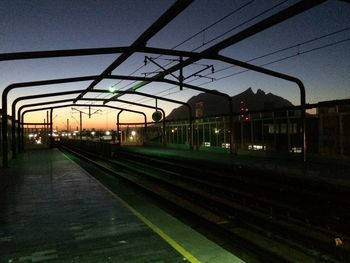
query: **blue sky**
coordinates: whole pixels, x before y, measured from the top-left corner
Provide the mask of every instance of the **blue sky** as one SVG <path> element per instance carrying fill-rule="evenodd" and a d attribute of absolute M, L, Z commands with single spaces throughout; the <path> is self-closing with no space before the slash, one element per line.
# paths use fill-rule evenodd
<path fill-rule="evenodd" d="M 0 53 L 97 47 L 128 46 L 161 15 L 174 1 L 163 0 L 105 1 L 49 1 L 9 1 L 5 0 L 0 2 Z M 326 100 L 350 98 L 350 40 L 350 4 L 343 1 L 332 0 L 324 3 L 304 13 L 223 50 L 221 54 L 234 58 L 247 61 L 277 50 L 302 43 L 338 31 L 343 31 L 307 44 L 298 46 L 265 58 L 254 60 L 250 63 L 261 65 L 290 56 L 291 58 L 265 66 L 271 69 L 300 78 L 304 82 L 307 93 L 307 102 L 311 103 Z M 220 1 L 198 0 L 193 3 L 166 27 L 148 42 L 148 46 L 171 48 L 238 8 L 243 7 L 231 16 L 180 46 L 176 49 L 201 51 L 233 34 L 298 1 L 236 1 L 230 0 Z M 115 59 L 118 55 L 105 55 L 88 57 L 0 62 L 0 91 L 9 84 L 16 82 L 99 74 Z M 233 96 L 251 87 L 255 92 L 258 88 L 281 96 L 296 104 L 300 103 L 298 89 L 294 84 L 252 72 L 238 74 L 242 69 L 236 67 L 225 69 L 229 65 L 210 61 L 199 61 L 204 65 L 214 65 L 216 73 L 207 76 L 213 77 L 215 81 L 203 78 L 190 78 L 191 84 L 222 91 Z M 139 89 L 143 92 L 160 95 L 179 100 L 186 101 L 197 93 L 189 90 L 179 92 L 178 88 L 167 85 L 151 84 Z M 89 82 L 75 84 L 31 88 L 14 91 L 10 95 L 10 102 L 16 97 L 25 95 L 86 88 Z M 143 65 L 145 54 L 135 54 L 113 73 L 128 75 Z M 278 6 L 264 15 L 233 30 L 214 41 L 209 41 L 273 6 Z M 96 87 L 106 89 L 115 83 L 118 89 L 126 89 L 131 82 L 103 81 Z M 114 119 L 109 110 L 94 118 L 109 126 L 113 125 Z M 160 70 L 149 64 L 133 74 L 140 76 Z M 57 120 L 61 118 L 60 122 L 73 115 L 69 109 L 57 111 Z M 134 96 L 126 96 L 122 98 L 154 105 L 155 101 Z M 204 67 L 197 64 L 184 70 L 186 76 Z M 168 113 L 178 105 L 158 102 Z M 162 57 L 155 61 L 165 66 L 169 61 L 169 57 Z M 41 121 L 46 114 L 34 115 Z M 324 47 L 314 51 L 309 51 L 319 47 Z M 123 118 L 130 119 L 126 113 Z M 137 111 L 141 108 L 131 107 Z M 98 96 L 94 94 L 87 97 Z"/>

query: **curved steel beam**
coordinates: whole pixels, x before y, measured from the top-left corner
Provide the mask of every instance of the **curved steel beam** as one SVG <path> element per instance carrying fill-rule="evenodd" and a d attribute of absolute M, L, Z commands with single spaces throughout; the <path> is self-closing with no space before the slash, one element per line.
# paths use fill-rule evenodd
<path fill-rule="evenodd" d="M 204 51 L 206 53 L 217 53 L 222 50 L 230 46 L 250 37 L 254 35 L 280 23 L 301 13 L 306 11 L 326 1 L 327 0 L 302 0 L 298 2 L 259 22 L 224 40 L 218 43 Z"/>
<path fill-rule="evenodd" d="M 220 42 L 217 44 L 205 50 L 200 53 L 202 57 L 217 55 L 221 50 L 226 48 L 251 36 L 275 25 L 285 20 L 297 15 L 314 7 L 326 1 L 324 0 L 303 0 L 269 17 Z M 158 78 L 163 78 L 167 75 L 172 73 L 201 59 L 197 57 L 190 57 L 190 58 L 177 64 L 170 68 L 154 76 Z M 305 110 L 303 107 L 301 116 L 302 120 L 302 156 L 303 162 L 306 162 L 306 146 L 305 123 Z M 144 81 L 135 85 L 131 89 L 135 90 L 151 82 Z M 301 96 L 301 101 L 305 100 L 305 94 Z M 301 82 L 298 85 L 300 89 L 303 89 L 304 85 L 299 85 Z M 304 107 L 305 102 L 300 104 Z"/>
<path fill-rule="evenodd" d="M 50 115 L 51 120 L 50 121 L 50 130 L 52 135 L 52 121 L 53 109 L 60 108 L 75 106 L 86 106 L 86 104 L 77 104 L 72 103 L 70 104 L 60 105 L 56 106 L 46 107 L 42 108 L 32 109 L 27 110 L 22 113 L 21 114 L 21 118 L 23 121 L 24 124 L 24 115 L 27 113 L 37 111 L 47 110 L 51 110 Z M 108 105 L 90 105 L 93 107 L 105 107 L 120 110 L 124 110 L 129 111 L 135 113 L 141 114 L 144 116 L 145 120 L 145 125 L 147 125 L 147 116 L 142 112 L 128 109 L 117 107 L 112 106 Z M 28 107 L 32 105 L 27 105 Z"/>
<path fill-rule="evenodd" d="M 131 47 L 146 46 L 147 42 L 157 33 L 165 26 L 193 2 L 193 0 L 178 0 L 164 13 L 145 31 L 131 44 Z M 77 100 L 85 95 L 88 91 L 92 89 L 102 80 L 103 80 L 104 76 L 111 74 L 114 69 L 115 69 L 130 57 L 134 52 L 124 52 L 104 70 L 97 79 L 96 79 L 87 87 L 86 91 L 80 94 L 76 99 Z"/>
<path fill-rule="evenodd" d="M 22 137 L 23 139 L 23 130 L 22 132 L 23 127 L 20 127 L 23 125 L 23 121 L 21 118 L 21 112 L 24 108 L 29 107 L 39 106 L 52 104 L 56 103 L 71 102 L 75 99 L 70 98 L 72 99 L 66 99 L 46 102 L 38 103 L 23 105 L 19 108 L 17 113 L 19 126 L 18 124 L 18 137 Z M 119 100 L 117 99 L 113 101 L 125 103 L 142 107 L 161 110 L 160 111 L 162 112 L 163 116 L 165 116 L 165 112 L 162 108 L 134 102 L 130 102 L 125 100 Z M 28 99 L 32 99 L 38 97 L 48 97 L 47 94 L 42 94 L 40 95 L 35 95 L 20 97 L 17 100 L 17 102 L 21 100 Z M 79 100 L 86 101 L 103 101 L 103 99 L 95 98 L 82 98 Z M 162 136 L 163 138 L 163 142 L 164 146 L 166 144 L 165 137 L 165 118 L 163 118 L 163 132 Z M 132 112 L 136 112 L 134 110 L 130 110 L 125 108 L 117 107 L 127 111 Z M 51 95 L 54 96 L 59 96 L 56 94 L 61 94 L 66 92 L 61 92 Z M 147 119 L 146 115 L 143 116 L 145 116 L 146 126 L 144 127 L 147 127 Z M 90 92 L 97 92 L 100 90 L 94 90 Z M 104 105 L 107 107 L 111 107 L 113 106 L 108 105 Z M 18 144 L 20 141 L 22 140 L 18 140 Z M 22 142 L 22 146 L 23 148 L 23 144 Z M 20 149 L 20 144 L 19 147 Z"/>
<path fill-rule="evenodd" d="M 120 146 L 121 142 L 120 127 L 120 114 L 124 111 L 122 110 L 118 112 L 117 117 L 117 129 L 118 143 Z"/>
<path fill-rule="evenodd" d="M 60 103 L 73 101 L 73 99 L 68 99 L 70 100 L 63 100 L 55 101 L 48 103 L 26 104 L 28 105 L 21 106 L 21 108 L 19 111 L 19 112 L 23 118 L 23 116 L 24 113 L 35 111 L 46 110 L 53 108 L 53 109 L 57 108 L 68 107 L 67 105 L 59 105 L 42 108 L 36 109 L 27 110 L 25 111 L 21 114 L 21 112 L 24 108 L 29 107 L 51 104 L 56 103 Z M 147 123 L 147 117 L 144 112 L 118 107 L 107 105 L 88 105 L 91 107 L 102 107 L 115 109 L 120 110 L 127 111 L 140 114 L 144 115 L 145 123 Z M 85 104 L 76 104 L 72 103 L 68 105 L 77 106 L 88 106 Z M 22 118 L 22 123 L 24 123 L 24 121 Z"/>
<path fill-rule="evenodd" d="M 100 76 L 93 75 L 86 76 L 67 78 L 55 79 L 35 81 L 18 83 L 14 83 L 7 86 L 4 90 L 2 94 L 2 115 L 7 117 L 8 113 L 7 109 L 8 103 L 8 95 L 10 91 L 17 88 L 21 88 L 39 86 L 58 84 L 70 83 L 86 81 L 95 79 Z M 173 81 L 153 78 L 127 76 L 113 75 L 113 76 L 110 75 L 102 77 L 105 79 L 115 79 L 136 80 L 144 81 L 145 80 L 150 81 L 163 82 L 167 82 L 171 84 L 178 83 Z M 2 122 L 2 135 L 3 133 L 2 148 L 3 152 L 8 152 L 8 140 L 7 142 L 8 134 L 8 126 L 7 122 Z M 3 154 L 3 167 L 7 167 L 8 163 L 8 156 L 5 154 Z"/>
<path fill-rule="evenodd" d="M 23 100 L 42 98 L 50 97 L 67 95 L 78 94 L 85 90 L 75 90 L 71 91 L 57 92 L 55 93 L 41 94 L 18 97 L 12 103 L 11 109 L 12 111 L 11 121 L 12 125 L 11 129 L 12 133 L 12 150 L 13 158 L 16 158 L 16 134 L 15 130 L 16 116 L 16 107 L 17 103 Z M 106 90 L 96 89 L 90 92 L 103 93 L 108 93 L 110 92 Z M 18 121 L 18 137 L 20 134 L 20 116 L 19 114 L 17 115 Z M 20 141 L 19 139 L 18 142 Z"/>
<path fill-rule="evenodd" d="M 2 112 L 3 116 L 8 116 L 7 105 L 8 107 L 8 95 L 11 90 L 18 88 L 30 87 L 47 85 L 58 84 L 78 82 L 93 80 L 100 76 L 96 75 L 85 76 L 68 78 L 55 79 L 35 81 L 18 83 L 14 83 L 9 85 L 3 90 L 2 97 L 2 108 L 3 106 Z M 8 123 L 6 122 L 2 122 L 2 132 L 3 136 L 2 143 L 2 148 L 3 152 L 8 152 Z M 7 154 L 3 154 L 3 167 L 7 167 L 8 165 L 8 158 Z"/>
<path fill-rule="evenodd" d="M 121 91 L 120 93 L 126 94 L 130 94 L 139 95 L 152 98 L 174 103 L 181 104 L 187 107 L 188 109 L 189 118 L 189 122 L 191 138 L 189 139 L 189 143 L 190 149 L 193 149 L 193 134 L 192 107 L 187 103 L 162 97 L 149 94 L 145 93 L 129 91 Z M 166 136 L 165 131 L 166 125 L 165 112 L 162 108 L 134 102 L 114 98 L 109 101 L 110 102 L 120 102 L 137 106 L 146 107 L 154 109 L 159 110 L 162 112 L 163 118 L 163 144 L 165 147 L 166 143 Z M 105 99 L 95 98 L 94 101 L 101 101 L 105 102 L 107 100 Z M 89 98 L 81 98 L 78 100 L 89 100 Z M 112 77 L 114 76 L 109 76 Z"/>
<path fill-rule="evenodd" d="M 21 88 L 33 86 L 37 86 L 68 83 L 74 82 L 78 82 L 92 80 L 97 79 L 95 78 L 99 76 L 81 76 L 83 77 L 64 78 L 60 79 L 56 79 L 37 81 L 28 82 L 16 83 L 11 84 L 5 88 L 2 94 L 2 98 L 3 116 L 7 117 L 8 113 L 7 109 L 8 105 L 8 95 L 10 91 L 16 88 Z M 3 152 L 6 153 L 8 152 L 8 123 L 6 122 L 2 122 L 2 135 L 3 133 L 2 148 Z M 7 154 L 3 154 L 3 167 L 7 167 L 8 165 L 8 158 Z"/>
<path fill-rule="evenodd" d="M 306 162 L 306 122 L 305 118 L 306 114 L 306 107 L 305 109 L 306 101 L 306 96 L 305 87 L 302 81 L 295 77 L 285 74 L 268 69 L 253 65 L 245 62 L 239 61 L 235 59 L 220 55 L 216 55 L 212 58 L 214 59 L 241 67 L 257 72 L 285 80 L 295 83 L 298 86 L 300 93 L 301 119 L 302 125 L 301 123 L 302 132 L 301 130 L 302 136 L 302 158 L 303 162 Z"/>
<path fill-rule="evenodd" d="M 124 100 L 118 99 L 114 99 L 111 101 L 118 102 L 119 102 L 132 105 L 148 108 L 152 109 L 159 110 L 162 112 L 163 118 L 162 122 L 163 126 L 162 137 L 162 142 L 165 147 L 166 144 L 166 133 L 165 128 L 166 130 L 166 124 L 165 113 L 164 109 L 160 108 L 161 107 L 152 106 L 135 102 Z M 94 101 L 100 101 L 104 102 L 105 100 L 106 99 L 95 98 Z M 91 100 L 88 98 L 80 98 L 79 100 L 85 101 L 86 100 Z M 174 101 L 174 103 L 177 103 L 177 102 Z M 180 100 L 178 103 L 181 103 Z"/>
<path fill-rule="evenodd" d="M 156 99 L 165 101 L 178 104 L 184 105 L 188 109 L 189 121 L 190 134 L 189 143 L 189 147 L 191 151 L 193 148 L 193 133 L 192 114 L 192 107 L 187 103 L 180 101 L 162 97 L 150 94 L 134 91 L 118 91 L 115 93 L 121 94 L 138 95 Z M 105 105 L 107 102 L 104 102 Z M 105 99 L 101 99 L 103 100 L 105 101 Z M 162 117 L 165 118 L 165 117 L 166 116 Z"/>
<path fill-rule="evenodd" d="M 231 152 L 233 145 L 233 130 L 232 107 L 232 101 L 230 96 L 226 94 L 217 91 L 209 90 L 191 85 L 170 80 L 166 79 L 161 79 L 154 77 L 151 78 L 141 77 L 125 76 L 115 75 L 105 76 L 106 79 L 118 79 L 135 80 L 161 82 L 176 85 L 181 85 L 187 88 L 220 96 L 226 97 L 230 105 L 229 107 L 230 113 L 230 124 L 231 134 L 230 138 Z M 91 80 L 96 78 L 98 76 L 84 76 L 82 77 L 71 78 L 59 79 L 55 79 L 39 81 L 28 82 L 20 83 L 15 83 L 10 85 L 6 87 L 2 95 L 3 113 L 4 116 L 7 116 L 7 96 L 10 91 L 15 88 L 34 86 L 48 85 L 75 82 Z M 2 128 L 4 137 L 3 144 L 3 152 L 7 152 L 7 123 L 3 121 Z M 3 155 L 3 163 L 5 167 L 7 164 L 7 155 Z"/>
<path fill-rule="evenodd" d="M 73 103 L 73 98 L 69 99 L 67 99 L 52 101 L 47 102 L 35 103 L 23 105 L 18 109 L 18 116 L 21 116 L 21 113 L 24 108 L 31 107 L 41 106 L 46 105 L 60 103 L 69 102 Z M 123 111 L 125 110 L 125 111 L 142 114 L 144 116 L 145 122 L 145 126 L 147 129 L 147 117 L 145 113 L 143 112 L 133 110 L 124 108 L 107 105 L 88 105 L 91 107 L 104 107 L 116 109 Z M 90 101 L 94 101 L 97 99 L 93 99 L 83 98 L 81 100 Z M 24 122 L 22 118 L 20 119 L 19 117 L 19 127 L 21 123 L 23 124 Z M 88 106 L 85 104 L 75 104 L 75 106 L 77 106 L 81 105 Z M 57 108 L 52 106 L 51 106 L 50 108 Z M 52 120 L 51 118 L 51 122 L 52 124 Z"/>
<path fill-rule="evenodd" d="M 162 135 L 162 142 L 165 147 L 166 143 L 166 139 L 165 132 L 166 125 L 165 112 L 163 108 L 153 106 L 145 104 L 138 103 L 130 101 L 118 99 L 114 99 L 113 101 L 115 102 L 119 102 L 123 103 L 152 109 L 159 110 L 161 111 L 164 117 L 162 121 L 163 128 Z M 104 99 L 96 98 L 91 99 L 89 98 L 82 98 L 78 100 L 85 101 L 104 101 Z M 42 103 L 38 105 L 45 105 L 53 103 L 60 103 L 65 101 L 52 101 L 44 104 Z M 18 111 L 18 116 L 21 116 L 20 111 Z M 73 101 L 73 99 L 70 99 L 66 101 Z M 39 106 L 37 105 L 30 105 L 33 106 Z M 94 89 L 92 92 L 95 91 Z M 127 109 L 124 110 L 128 111 Z M 22 122 L 20 121 L 19 121 L 20 123 Z"/>
<path fill-rule="evenodd" d="M 228 103 L 229 107 L 229 115 L 230 145 L 230 153 L 234 153 L 236 149 L 235 148 L 233 144 L 234 140 L 233 118 L 233 108 L 232 99 L 228 94 L 224 93 L 214 90 L 210 90 L 200 87 L 188 84 L 175 81 L 167 79 L 162 79 L 160 80 L 155 80 L 155 82 L 161 82 L 184 87 L 190 89 L 222 97 L 226 99 Z M 136 94 L 140 92 L 134 91 L 117 91 L 121 93 L 128 94 L 125 92 L 132 92 L 129 94 Z M 193 126 L 191 129 L 191 134 L 192 148 L 193 146 Z M 190 121 L 190 126 L 192 126 L 191 123 Z"/>
<path fill-rule="evenodd" d="M 295 4 L 253 25 L 234 35 L 199 53 L 201 55 L 198 57 L 191 57 L 188 59 L 183 61 L 156 75 L 155 77 L 160 78 L 164 78 L 165 76 L 191 64 L 209 55 L 216 55 L 223 49 L 247 38 L 264 30 L 280 23 L 288 19 L 312 8 L 326 1 L 327 0 L 302 0 Z M 132 89 L 136 89 L 141 87 L 150 83 L 151 82 L 144 81 L 143 83 L 139 83 L 132 87 Z"/>
<path fill-rule="evenodd" d="M 155 76 L 161 78 L 194 62 L 204 57 L 205 53 L 211 55 L 216 54 L 221 50 L 250 36 L 262 31 L 285 20 L 309 9 L 325 1 L 323 0 L 303 0 L 273 15 L 229 38 L 215 45 L 200 53 L 200 57 L 196 58 L 191 58 L 174 66 L 167 70 Z M 177 2 L 170 8 L 147 30 L 130 46 L 132 47 L 145 46 L 148 39 L 152 37 L 156 33 L 192 2 L 183 0 Z M 112 70 L 128 58 L 133 53 L 128 52 L 124 53 L 105 70 L 101 75 L 97 76 L 93 81 L 87 89 L 92 89 L 95 84 L 103 79 L 105 74 L 110 74 Z M 6 123 L 6 127 L 4 135 L 6 138 L 6 143 L 3 139 L 3 150 L 5 147 L 7 152 L 7 121 Z M 149 80 L 144 80 L 145 83 L 137 84 L 137 88 L 147 84 Z M 5 116 L 7 119 L 7 100 L 5 106 Z M 7 167 L 7 153 L 6 155 L 4 166 Z M 4 97 L 8 97 L 6 93 Z M 82 97 L 85 94 L 81 94 Z M 4 109 L 4 102 L 3 104 L 2 103 Z"/>
<path fill-rule="evenodd" d="M 306 101 L 305 92 L 305 88 L 301 80 L 295 77 L 282 73 L 268 69 L 244 62 L 235 59 L 220 55 L 214 54 L 208 54 L 203 57 L 209 59 L 220 61 L 231 64 L 257 72 L 271 76 L 288 81 L 295 83 L 298 87 L 300 92 L 301 118 L 302 126 L 302 156 L 303 162 L 306 162 L 306 140 L 305 107 Z M 217 91 L 209 90 L 199 87 L 163 78 L 165 76 L 158 76 L 159 74 L 149 79 L 148 83 L 153 82 L 161 82 L 185 87 L 191 89 L 220 96 L 226 97 L 230 105 L 230 117 L 232 114 L 232 100 L 230 96 L 226 94 Z M 231 137 L 230 141 L 232 146 L 233 138 L 233 120 L 231 116 L 230 121 Z M 142 81 L 140 86 L 137 85 L 130 89 L 135 90 L 142 87 Z M 122 76 L 112 75 L 111 78 L 119 79 Z M 141 77 L 129 77 L 135 80 L 143 78 Z M 106 103 L 112 99 L 113 97 L 109 99 L 106 99 Z"/>
<path fill-rule="evenodd" d="M 196 53 L 185 51 L 174 50 L 161 48 L 141 46 L 126 46 L 124 47 L 116 47 L 94 48 L 78 49 L 62 50 L 40 51 L 21 52 L 11 53 L 4 53 L 0 54 L 0 61 L 11 61 L 15 60 L 36 59 L 66 57 L 84 56 L 101 55 L 123 53 L 129 52 L 136 53 L 143 53 L 163 55 L 176 56 L 192 57 L 196 57 L 201 58 Z"/>
<path fill-rule="evenodd" d="M 138 103 L 125 100 L 119 99 L 114 99 L 111 101 L 119 102 L 132 105 L 149 108 L 161 111 L 163 116 L 162 125 L 163 129 L 162 130 L 162 142 L 165 147 L 167 143 L 166 140 L 166 125 L 165 112 L 162 108 Z M 83 97 L 81 100 L 84 99 Z"/>
<path fill-rule="evenodd" d="M 16 149 L 16 143 L 17 141 L 18 146 L 18 150 L 19 150 L 23 149 L 24 145 L 24 126 L 23 124 L 24 122 L 21 116 L 21 114 L 22 110 L 28 107 L 42 106 L 56 103 L 71 102 L 74 100 L 72 99 L 62 99 L 64 100 L 60 100 L 45 102 L 28 104 L 20 106 L 17 113 L 18 119 L 18 131 L 17 129 L 18 138 L 16 142 L 12 144 L 13 149 L 12 149 L 15 153 Z M 50 134 L 52 134 L 52 118 L 53 110 L 51 107 L 50 114 Z M 14 129 L 12 126 L 12 133 Z"/>

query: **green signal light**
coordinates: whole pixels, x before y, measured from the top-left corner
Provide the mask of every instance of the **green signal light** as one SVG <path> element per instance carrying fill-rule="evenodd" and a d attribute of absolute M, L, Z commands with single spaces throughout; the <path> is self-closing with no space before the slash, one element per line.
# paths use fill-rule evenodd
<path fill-rule="evenodd" d="M 109 92 L 114 93 L 115 93 L 117 89 L 115 87 L 111 86 L 109 88 Z"/>

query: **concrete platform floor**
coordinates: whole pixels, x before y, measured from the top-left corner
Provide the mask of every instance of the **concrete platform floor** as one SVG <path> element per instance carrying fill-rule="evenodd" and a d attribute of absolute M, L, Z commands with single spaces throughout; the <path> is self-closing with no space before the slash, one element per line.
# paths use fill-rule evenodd
<path fill-rule="evenodd" d="M 243 262 L 238 258 L 158 208 L 133 195 L 131 205 L 127 203 L 101 185 L 98 181 L 56 149 L 51 150 L 47 149 L 26 152 L 10 162 L 10 168 L 0 169 L 0 262 L 187 262 Z"/>

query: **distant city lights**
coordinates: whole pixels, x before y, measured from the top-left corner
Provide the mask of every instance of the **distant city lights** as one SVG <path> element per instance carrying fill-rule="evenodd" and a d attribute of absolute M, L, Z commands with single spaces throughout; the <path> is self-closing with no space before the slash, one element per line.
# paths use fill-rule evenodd
<path fill-rule="evenodd" d="M 211 147 L 211 143 L 209 142 L 203 142 L 203 146 L 206 147 Z"/>
<path fill-rule="evenodd" d="M 229 149 L 230 147 L 230 143 L 222 143 L 222 148 Z"/>
<path fill-rule="evenodd" d="M 264 145 L 248 145 L 248 150 L 266 150 L 266 146 Z"/>

